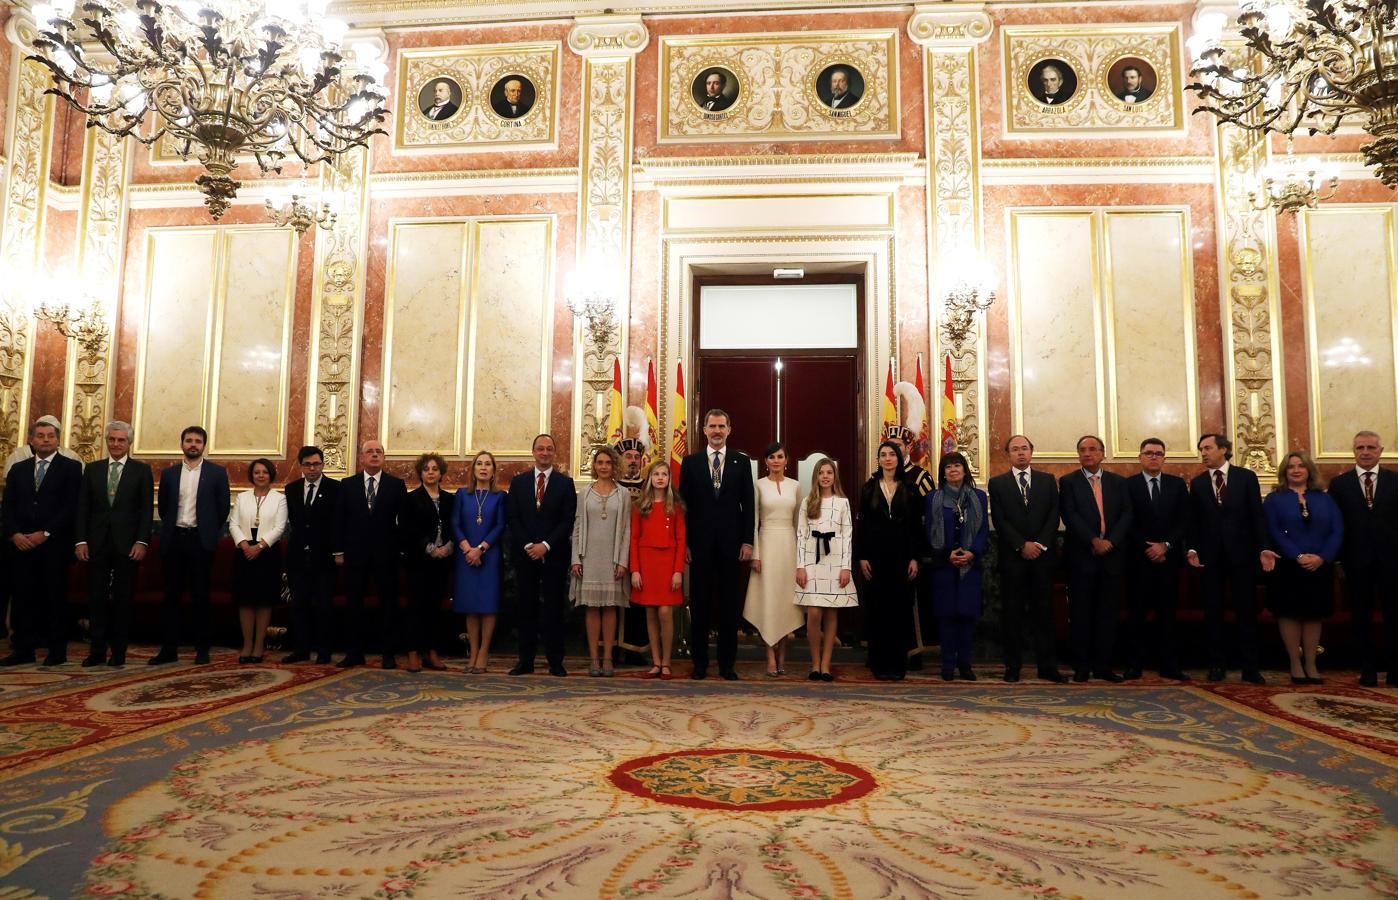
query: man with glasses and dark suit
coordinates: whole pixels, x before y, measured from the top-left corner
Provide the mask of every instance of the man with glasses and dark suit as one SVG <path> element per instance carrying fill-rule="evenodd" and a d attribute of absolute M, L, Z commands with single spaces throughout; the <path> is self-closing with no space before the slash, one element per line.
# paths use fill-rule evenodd
<path fill-rule="evenodd" d="M 1188 523 L 1188 489 L 1183 479 L 1163 472 L 1166 447 L 1162 439 L 1150 437 L 1140 443 L 1141 473 L 1126 480 L 1132 507 L 1132 527 L 1126 554 L 1128 594 L 1128 642 L 1126 680 L 1136 680 L 1143 675 L 1148 641 L 1146 632 L 1153 630 L 1158 648 L 1160 676 L 1176 680 L 1189 680 L 1179 667 L 1174 641 L 1175 619 Z M 1154 629 L 1148 629 L 1147 616 L 1153 609 L 1155 616 Z"/>
<path fill-rule="evenodd" d="M 338 481 L 323 475 L 324 457 L 320 447 L 304 446 L 297 454 L 303 477 L 287 484 L 284 490 L 288 509 L 288 530 L 287 575 L 291 596 L 291 607 L 293 652 L 280 659 L 283 665 L 310 661 L 312 647 L 316 653 L 315 662 L 322 665 L 331 663 L 332 611 L 336 572 L 331 544 L 340 485 Z"/>

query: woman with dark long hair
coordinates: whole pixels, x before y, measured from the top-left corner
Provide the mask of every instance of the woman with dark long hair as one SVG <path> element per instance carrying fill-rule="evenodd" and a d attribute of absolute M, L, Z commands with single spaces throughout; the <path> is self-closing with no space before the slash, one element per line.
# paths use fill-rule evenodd
<path fill-rule="evenodd" d="M 855 558 L 864 583 L 863 599 L 869 638 L 869 667 L 878 680 L 903 680 L 907 670 L 907 624 L 911 619 L 912 588 L 918 573 L 918 558 L 923 554 L 922 501 L 916 487 L 903 476 L 903 454 L 898 442 L 886 440 L 877 449 L 877 469 L 861 489 L 854 540 Z"/>

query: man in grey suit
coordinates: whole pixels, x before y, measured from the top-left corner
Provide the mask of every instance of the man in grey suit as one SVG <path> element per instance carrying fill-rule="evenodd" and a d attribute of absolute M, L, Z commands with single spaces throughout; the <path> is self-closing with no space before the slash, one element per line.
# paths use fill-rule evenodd
<path fill-rule="evenodd" d="M 1013 468 L 988 480 L 992 521 L 998 538 L 998 556 L 1001 579 L 1003 650 L 1005 658 L 1004 680 L 1012 683 L 1020 680 L 1023 619 L 1027 608 L 1034 642 L 1038 677 L 1058 684 L 1068 680 L 1057 670 L 1052 599 L 1054 549 L 1059 525 L 1059 490 L 1052 474 L 1031 469 L 1033 444 L 1025 435 L 1013 435 L 1004 448 Z"/>
<path fill-rule="evenodd" d="M 148 550 L 153 524 L 153 476 L 149 464 L 129 458 L 133 430 L 127 422 L 111 421 L 104 432 L 109 457 L 91 463 L 84 471 L 77 505 L 75 557 L 88 566 L 90 651 L 81 666 L 124 666 L 136 573 Z"/>

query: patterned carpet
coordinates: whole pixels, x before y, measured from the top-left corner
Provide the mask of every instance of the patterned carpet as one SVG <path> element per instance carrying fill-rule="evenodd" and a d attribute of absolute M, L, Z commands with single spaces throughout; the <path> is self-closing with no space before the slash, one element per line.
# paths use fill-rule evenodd
<path fill-rule="evenodd" d="M 1158 683 L 1124 687 L 915 681 L 905 683 L 708 682 L 422 674 L 313 667 L 239 667 L 220 656 L 214 666 L 0 672 L 0 899 L 79 896 L 210 898 L 482 897 L 905 898 L 1028 896 L 1243 898 L 1398 896 L 1398 691 L 1328 685 L 1297 691 L 1235 684 L 1181 687 Z"/>

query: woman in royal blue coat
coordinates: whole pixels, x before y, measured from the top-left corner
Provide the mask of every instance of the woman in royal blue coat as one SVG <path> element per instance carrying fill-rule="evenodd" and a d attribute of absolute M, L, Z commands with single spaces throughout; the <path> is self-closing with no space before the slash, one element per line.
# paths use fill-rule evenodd
<path fill-rule="evenodd" d="M 1289 656 L 1292 684 L 1322 684 L 1316 666 L 1316 653 L 1320 638 L 1322 620 L 1331 614 L 1333 605 L 1333 564 L 1343 540 L 1343 521 L 1337 505 L 1323 489 L 1316 466 L 1305 452 L 1295 451 L 1286 455 L 1279 472 L 1278 483 L 1263 505 L 1272 544 L 1279 556 L 1268 590 L 1268 607 L 1278 622 L 1280 634 Z"/>
<path fill-rule="evenodd" d="M 939 620 L 942 650 L 942 679 L 952 681 L 958 672 L 966 680 L 976 680 L 971 663 L 971 645 L 975 625 L 982 613 L 982 589 L 983 561 L 988 545 L 987 495 L 975 487 L 967 461 L 960 452 L 944 454 L 939 464 L 938 489 L 925 499 L 924 521 L 932 554 L 932 587 L 933 609 Z"/>
<path fill-rule="evenodd" d="M 502 539 L 505 528 L 505 493 L 495 489 L 497 470 L 494 454 L 483 450 L 472 459 L 470 487 L 458 489 L 451 519 L 451 536 L 458 550 L 455 555 L 454 612 L 465 614 L 471 659 L 464 670 L 478 675 L 487 671 L 489 651 L 500 603 L 503 575 L 501 559 L 504 548 Z"/>

